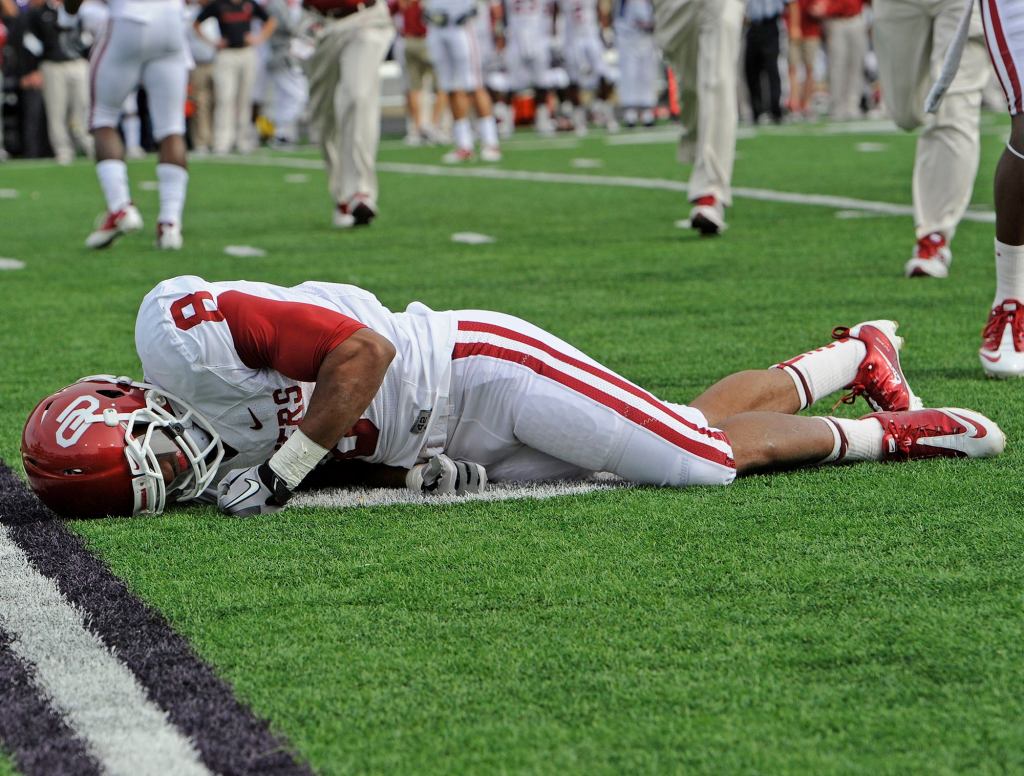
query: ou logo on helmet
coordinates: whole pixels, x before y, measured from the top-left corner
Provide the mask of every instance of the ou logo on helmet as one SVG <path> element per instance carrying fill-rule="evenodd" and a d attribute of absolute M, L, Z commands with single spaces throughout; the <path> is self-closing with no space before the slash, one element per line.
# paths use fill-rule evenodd
<path fill-rule="evenodd" d="M 90 423 L 103 420 L 102 416 L 95 413 L 100 405 L 99 400 L 91 396 L 82 396 L 66 407 L 57 418 L 59 424 L 56 434 L 56 441 L 59 446 L 66 448 L 75 445 L 88 429 Z"/>

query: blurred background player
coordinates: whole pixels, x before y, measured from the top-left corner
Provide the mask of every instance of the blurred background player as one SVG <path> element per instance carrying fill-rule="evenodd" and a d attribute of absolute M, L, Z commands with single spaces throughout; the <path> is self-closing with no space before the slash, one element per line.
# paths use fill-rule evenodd
<path fill-rule="evenodd" d="M 73 5 L 68 2 L 68 11 L 59 0 L 31 0 L 26 17 L 25 45 L 30 45 L 30 35 L 39 48 L 39 70 L 42 75 L 42 90 L 46 111 L 48 136 L 58 164 L 69 164 L 74 159 L 76 147 L 82 154 L 91 155 L 93 146 L 88 127 L 89 103 L 89 69 L 81 48 L 79 23 L 69 8 L 77 9 L 80 0 Z"/>
<path fill-rule="evenodd" d="M 214 76 L 217 47 L 211 43 L 219 37 L 216 19 L 207 19 L 200 23 L 200 29 L 198 33 L 193 25 L 203 7 L 201 0 L 190 0 L 186 6 L 187 38 L 190 52 L 194 62 L 189 78 L 189 89 L 194 108 L 191 124 L 191 135 L 193 154 L 203 155 L 211 152 L 213 141 Z"/>
<path fill-rule="evenodd" d="M 329 189 L 336 203 L 333 220 L 336 229 L 369 225 L 377 214 L 378 184 L 375 167 L 380 135 L 380 69 L 395 34 L 386 2 L 382 0 L 305 0 L 305 7 L 317 17 L 319 27 L 313 54 L 306 64 L 310 85 L 310 118 L 320 142 L 327 169 Z"/>
<path fill-rule="evenodd" d="M 680 85 L 682 135 L 679 148 L 679 159 L 694 163 L 687 190 L 691 202 L 690 225 L 704 235 L 718 235 L 726 228 L 725 207 L 731 205 L 731 181 L 734 163 L 738 113 L 736 96 L 739 53 L 745 6 L 744 0 L 655 0 L 655 36 L 666 58 L 675 71 Z"/>
<path fill-rule="evenodd" d="M 268 50 L 266 62 L 266 77 L 271 93 L 268 115 L 273 128 L 272 144 L 278 147 L 290 148 L 298 141 L 298 123 L 308 103 L 309 85 L 300 63 L 312 52 L 300 35 L 303 14 L 300 0 L 268 0 L 267 9 L 270 17 L 276 21 L 276 26 L 268 41 Z"/>
<path fill-rule="evenodd" d="M 821 45 L 821 20 L 809 11 L 816 0 L 793 0 L 787 5 L 784 17 L 786 24 L 788 44 L 787 52 L 789 71 L 789 99 L 788 108 L 791 115 L 804 118 L 811 118 L 814 112 L 813 103 L 816 86 L 815 69 Z"/>
<path fill-rule="evenodd" d="M 812 14 L 823 19 L 828 63 L 828 74 L 830 101 L 830 118 L 835 121 L 846 121 L 858 118 L 861 113 L 860 106 L 864 88 L 864 62 L 868 47 L 868 30 L 864 12 L 864 0 L 818 0 L 812 6 Z"/>
<path fill-rule="evenodd" d="M 654 8 L 651 0 L 618 0 L 614 21 L 615 39 L 619 59 L 618 101 L 623 110 L 623 124 L 628 127 L 635 127 L 639 120 L 646 126 L 654 125 L 657 96 L 656 86 L 659 64 L 659 55 L 654 40 Z"/>
<path fill-rule="evenodd" d="M 780 21 L 788 0 L 747 0 L 747 24 L 744 61 L 745 73 L 750 99 L 753 123 L 757 125 L 762 115 L 768 114 L 774 123 L 779 124 L 782 120 L 782 95 L 779 62 L 781 48 L 780 41 Z"/>
<path fill-rule="evenodd" d="M 506 0 L 504 7 L 504 33 L 506 65 L 508 69 L 510 90 L 514 93 L 533 91 L 535 110 L 535 128 L 539 134 L 553 134 L 556 129 L 548 102 L 550 58 L 552 43 L 552 21 L 548 3 L 543 0 Z"/>
<path fill-rule="evenodd" d="M 105 221 L 85 240 L 89 248 L 105 248 L 122 234 L 142 229 L 142 217 L 131 201 L 125 158 L 125 148 L 117 128 L 126 98 L 141 84 L 146 89 L 153 136 L 159 146 L 157 173 L 160 208 L 157 222 L 156 245 L 162 249 L 180 249 L 182 242 L 181 226 L 188 179 L 185 138 L 185 106 L 187 75 L 191 60 L 186 45 L 184 16 L 180 0 L 109 0 L 110 18 L 103 38 L 93 47 L 90 78 L 93 89 L 90 127 L 95 141 L 96 169 L 107 207 Z M 77 12 L 82 0 L 66 0 L 68 12 Z"/>
<path fill-rule="evenodd" d="M 605 60 L 597 0 L 559 0 L 558 8 L 562 19 L 563 53 L 569 81 L 568 97 L 573 107 L 572 123 L 577 134 L 585 135 L 587 131 L 587 111 L 584 106 L 582 92 L 586 92 L 592 100 L 592 112 L 597 123 L 607 124 L 611 112 L 607 102 L 612 92 L 617 77 Z"/>
<path fill-rule="evenodd" d="M 251 0 L 209 0 L 192 25 L 197 36 L 218 49 L 214 72 L 214 128 L 213 149 L 215 153 L 226 154 L 234 148 L 243 154 L 252 150 L 252 96 L 257 64 L 256 47 L 265 42 L 273 33 L 277 25 L 264 8 Z M 216 19 L 221 36 L 216 41 L 206 38 L 202 22 L 211 18 Z M 258 35 L 252 31 L 254 18 L 262 21 L 263 25 Z"/>
<path fill-rule="evenodd" d="M 471 97 L 478 117 L 477 127 L 481 148 L 480 155 L 482 160 L 490 162 L 500 161 L 501 155 L 497 129 L 490 96 L 483 86 L 482 64 L 474 21 L 478 11 L 475 0 L 428 0 L 425 16 L 428 23 L 427 44 L 441 91 L 447 92 L 453 121 L 452 128 L 454 147 L 442 160 L 447 163 L 460 163 L 474 158 L 474 138 L 468 115 Z"/>
<path fill-rule="evenodd" d="M 441 130 L 447 105 L 447 96 L 438 86 L 436 73 L 426 42 L 427 29 L 422 2 L 418 0 L 398 0 L 395 18 L 399 36 L 394 45 L 396 59 L 401 63 L 406 105 L 407 122 L 405 144 L 411 146 L 418 146 L 424 143 L 441 142 Z M 430 122 L 424 120 L 424 94 L 428 80 L 435 89 Z"/>
<path fill-rule="evenodd" d="M 980 140 L 979 123 L 983 92 L 991 72 L 984 44 L 980 15 L 975 13 L 958 72 L 936 114 L 924 114 L 924 102 L 929 86 L 938 76 L 946 52 L 954 36 L 965 3 L 960 0 L 874 0 L 875 18 L 873 36 L 885 105 L 895 124 L 908 131 L 923 126 L 918 142 L 913 178 L 916 243 L 912 256 L 905 266 L 906 276 L 947 277 L 952 257 L 949 245 L 971 199 L 979 162 Z"/>

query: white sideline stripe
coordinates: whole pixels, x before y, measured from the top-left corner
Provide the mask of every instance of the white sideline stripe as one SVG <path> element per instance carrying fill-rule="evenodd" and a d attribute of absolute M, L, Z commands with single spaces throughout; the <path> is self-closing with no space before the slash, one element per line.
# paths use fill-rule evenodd
<path fill-rule="evenodd" d="M 579 368 L 559 357 L 520 341 L 492 333 L 469 330 L 458 332 L 456 342 L 466 344 L 485 343 L 530 356 L 580 382 L 604 393 L 645 415 L 658 421 L 693 442 L 711 447 L 730 456 L 732 452 L 731 445 L 725 441 L 708 436 L 669 415 L 656 398 L 649 400 L 637 396 L 601 377 Z M 678 407 L 670 408 L 685 419 L 686 410 Z M 611 413 L 617 411 L 595 398 L 595 401 Z M 481 354 L 473 358 L 500 358 L 487 354 Z M 664 443 L 677 447 L 672 441 L 661 439 Z M 699 453 L 688 451 L 692 455 L 699 457 Z M 646 397 L 650 393 L 640 389 Z M 642 428 L 644 423 L 638 423 Z"/>
<path fill-rule="evenodd" d="M 165 713 L 148 700 L 135 677 L 85 625 L 84 613 L 65 599 L 51 579 L 37 572 L 4 526 L 0 525 L 0 622 L 12 637 L 11 650 L 34 668 L 35 681 L 70 727 L 81 737 L 106 773 L 127 776 L 158 776 L 162 774 L 209 776 L 211 772 L 203 765 L 191 743 L 168 720 Z"/>
<path fill-rule="evenodd" d="M 631 188 L 687 193 L 687 183 L 668 179 L 512 170 L 496 168 L 457 168 L 436 165 L 384 162 L 377 165 L 378 172 L 439 177 L 451 177 Z M 857 210 L 885 215 L 914 217 L 913 205 L 907 205 L 837 196 L 778 191 L 758 188 L 737 187 L 733 189 L 733 197 L 768 202 L 823 207 L 841 210 Z M 288 167 L 303 169 L 323 169 L 319 160 L 272 157 L 248 157 L 244 158 L 208 158 L 202 161 L 209 163 L 251 166 Z M 995 223 L 994 211 L 968 211 L 961 220 L 982 223 Z"/>
<path fill-rule="evenodd" d="M 473 502 L 488 502 L 521 499 L 535 499 L 540 500 L 563 496 L 579 495 L 635 486 L 616 479 L 609 475 L 599 475 L 595 480 L 549 483 L 489 483 L 483 493 L 463 495 L 437 495 L 425 496 L 406 489 L 332 489 L 304 492 L 296 495 L 289 503 L 287 508 L 302 507 L 340 509 L 404 505 L 441 506 Z"/>

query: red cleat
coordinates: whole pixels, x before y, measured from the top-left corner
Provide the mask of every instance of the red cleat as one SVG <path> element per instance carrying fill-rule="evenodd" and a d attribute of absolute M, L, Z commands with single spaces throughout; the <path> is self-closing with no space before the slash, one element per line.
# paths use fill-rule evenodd
<path fill-rule="evenodd" d="M 996 456 L 1003 452 L 1006 442 L 1005 435 L 995 423 L 979 413 L 959 408 L 946 408 L 898 412 L 883 412 L 866 415 L 862 419 L 873 418 L 881 424 L 883 431 L 882 461 L 899 461 L 939 457 L 976 458 Z"/>
<path fill-rule="evenodd" d="M 934 232 L 921 238 L 917 241 L 913 255 L 905 266 L 905 276 L 910 277 L 925 277 L 944 278 L 948 277 L 950 265 L 953 257 L 945 236 L 938 232 Z"/>
<path fill-rule="evenodd" d="M 1024 303 L 1014 299 L 1007 299 L 996 306 L 991 312 L 986 326 L 983 332 L 983 342 L 979 352 L 982 367 L 989 377 L 1007 378 L 1024 376 Z"/>
<path fill-rule="evenodd" d="M 867 352 L 852 383 L 845 386 L 850 392 L 839 401 L 851 404 L 862 394 L 873 410 L 880 412 L 894 412 L 920 409 L 924 404 L 911 390 L 902 370 L 899 359 L 899 352 L 904 340 L 895 334 L 899 324 L 893 321 L 880 320 L 861 323 L 852 328 L 836 327 L 833 331 L 833 338 L 838 340 L 857 339 L 865 345 Z"/>

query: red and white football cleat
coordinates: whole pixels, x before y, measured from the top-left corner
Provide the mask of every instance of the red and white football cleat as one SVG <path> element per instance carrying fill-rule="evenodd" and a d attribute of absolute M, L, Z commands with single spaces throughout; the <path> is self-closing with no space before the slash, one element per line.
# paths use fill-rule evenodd
<path fill-rule="evenodd" d="M 107 213 L 103 221 L 87 238 L 85 242 L 86 247 L 97 249 L 108 247 L 121 235 L 141 230 L 143 226 L 143 221 L 140 213 L 132 203 L 114 213 Z"/>
<path fill-rule="evenodd" d="M 502 153 L 499 146 L 485 146 L 481 148 L 480 157 L 482 161 L 490 163 L 496 163 L 502 161 Z"/>
<path fill-rule="evenodd" d="M 692 228 L 700 232 L 702 236 L 713 236 L 721 234 L 727 227 L 724 216 L 724 207 L 714 195 L 706 195 L 692 201 L 693 207 L 690 213 L 690 224 Z"/>
<path fill-rule="evenodd" d="M 180 225 L 168 222 L 158 222 L 157 226 L 156 241 L 156 247 L 162 250 L 180 250 L 183 245 L 183 240 Z"/>
<path fill-rule="evenodd" d="M 945 236 L 938 232 L 934 232 L 921 238 L 917 241 L 913 255 L 905 266 L 905 276 L 910 277 L 924 277 L 947 278 L 953 257 Z"/>
<path fill-rule="evenodd" d="M 900 365 L 899 352 L 903 344 L 903 338 L 896 335 L 898 323 L 886 319 L 860 323 L 852 328 L 836 327 L 831 335 L 837 340 L 856 339 L 864 344 L 867 352 L 860 364 L 854 380 L 846 387 L 850 392 L 839 401 L 852 404 L 857 396 L 862 395 L 873 409 L 880 412 L 915 410 L 922 408 L 924 403 L 911 390 Z"/>
<path fill-rule="evenodd" d="M 991 377 L 1001 378 L 1024 377 L 1024 303 L 1015 299 L 1006 299 L 991 311 L 987 324 L 983 332 L 983 344 L 979 351 L 981 364 L 986 374 Z"/>
<path fill-rule="evenodd" d="M 473 161 L 475 157 L 472 149 L 456 148 L 445 154 L 442 158 L 442 162 L 446 164 L 458 164 Z"/>
<path fill-rule="evenodd" d="M 996 456 L 1003 452 L 1006 442 L 1005 435 L 997 424 L 979 413 L 959 408 L 943 408 L 900 412 L 875 413 L 863 416 L 862 420 L 872 418 L 881 424 L 883 431 L 882 446 L 882 461 L 898 461 L 940 457 L 979 458 Z"/>

